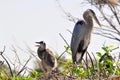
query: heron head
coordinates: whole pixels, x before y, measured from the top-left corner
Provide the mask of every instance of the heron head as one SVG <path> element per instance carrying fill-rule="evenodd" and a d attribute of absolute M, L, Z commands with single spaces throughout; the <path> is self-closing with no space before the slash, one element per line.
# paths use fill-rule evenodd
<path fill-rule="evenodd" d="M 41 42 L 35 42 L 35 43 L 39 44 L 34 46 L 39 47 L 40 50 L 44 50 L 46 47 L 46 45 L 44 41 L 39 41 Z"/>
<path fill-rule="evenodd" d="M 101 25 L 97 18 L 95 12 L 91 9 L 89 9 L 85 11 L 83 15 L 83 16 L 87 21 L 89 17 L 90 18 L 92 19 L 93 18 L 101 28 Z"/>

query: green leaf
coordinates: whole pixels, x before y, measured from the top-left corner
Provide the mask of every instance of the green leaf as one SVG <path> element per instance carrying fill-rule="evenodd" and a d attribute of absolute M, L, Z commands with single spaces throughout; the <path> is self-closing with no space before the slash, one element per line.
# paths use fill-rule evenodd
<path fill-rule="evenodd" d="M 114 48 L 114 46 L 112 43 L 110 46 L 109 44 L 109 48 L 112 48 L 110 49 Z"/>
<path fill-rule="evenodd" d="M 98 57 L 102 57 L 102 54 L 100 52 L 96 52 L 96 53 Z"/>
<path fill-rule="evenodd" d="M 99 61 L 98 66 L 100 70 L 102 67 L 103 67 L 101 63 Z"/>
<path fill-rule="evenodd" d="M 69 46 L 66 46 L 65 44 L 64 48 L 68 51 L 69 50 Z"/>
<path fill-rule="evenodd" d="M 33 77 L 35 77 L 35 78 L 42 74 L 42 72 L 38 72 L 34 70 L 31 71 L 33 72 L 31 72 Z"/>
<path fill-rule="evenodd" d="M 102 47 L 102 49 L 106 52 L 104 53 L 109 53 L 110 50 L 109 49 L 107 45 L 106 47 Z"/>
<path fill-rule="evenodd" d="M 120 75 L 120 70 L 118 68 L 116 71 L 117 76 L 118 75 Z"/>
<path fill-rule="evenodd" d="M 112 65 L 113 64 L 111 60 L 109 59 L 106 60 L 107 64 Z"/>

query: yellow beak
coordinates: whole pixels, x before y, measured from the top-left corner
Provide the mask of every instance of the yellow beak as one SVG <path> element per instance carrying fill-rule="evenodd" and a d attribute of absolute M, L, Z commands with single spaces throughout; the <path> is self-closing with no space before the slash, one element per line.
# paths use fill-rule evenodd
<path fill-rule="evenodd" d="M 35 47 L 39 47 L 41 45 L 35 45 Z"/>
<path fill-rule="evenodd" d="M 96 16 L 97 15 L 94 15 L 94 19 L 101 28 L 102 28 L 102 27 Z"/>

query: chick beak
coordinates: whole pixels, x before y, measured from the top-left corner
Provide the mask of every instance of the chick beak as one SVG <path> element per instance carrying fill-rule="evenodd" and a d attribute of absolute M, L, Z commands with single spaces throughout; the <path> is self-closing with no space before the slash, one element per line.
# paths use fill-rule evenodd
<path fill-rule="evenodd" d="M 35 45 L 35 47 L 39 47 L 41 45 Z"/>
<path fill-rule="evenodd" d="M 41 45 L 35 45 L 35 47 L 39 47 Z M 36 42 L 34 43 L 40 44 L 40 42 Z"/>
<path fill-rule="evenodd" d="M 40 42 L 36 42 L 34 43 L 40 44 Z"/>

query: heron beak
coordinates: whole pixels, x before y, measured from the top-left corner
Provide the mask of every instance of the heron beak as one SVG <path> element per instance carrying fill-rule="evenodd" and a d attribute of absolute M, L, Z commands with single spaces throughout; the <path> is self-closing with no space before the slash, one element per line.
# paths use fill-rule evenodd
<path fill-rule="evenodd" d="M 41 45 L 35 45 L 35 47 L 39 47 Z"/>
<path fill-rule="evenodd" d="M 40 42 L 36 42 L 34 43 L 40 44 Z"/>
<path fill-rule="evenodd" d="M 35 47 L 39 47 L 41 45 L 35 45 Z M 40 44 L 40 42 L 36 42 L 34 43 Z"/>
<path fill-rule="evenodd" d="M 94 18 L 98 25 L 102 28 L 102 27 L 96 16 L 94 14 Z"/>

